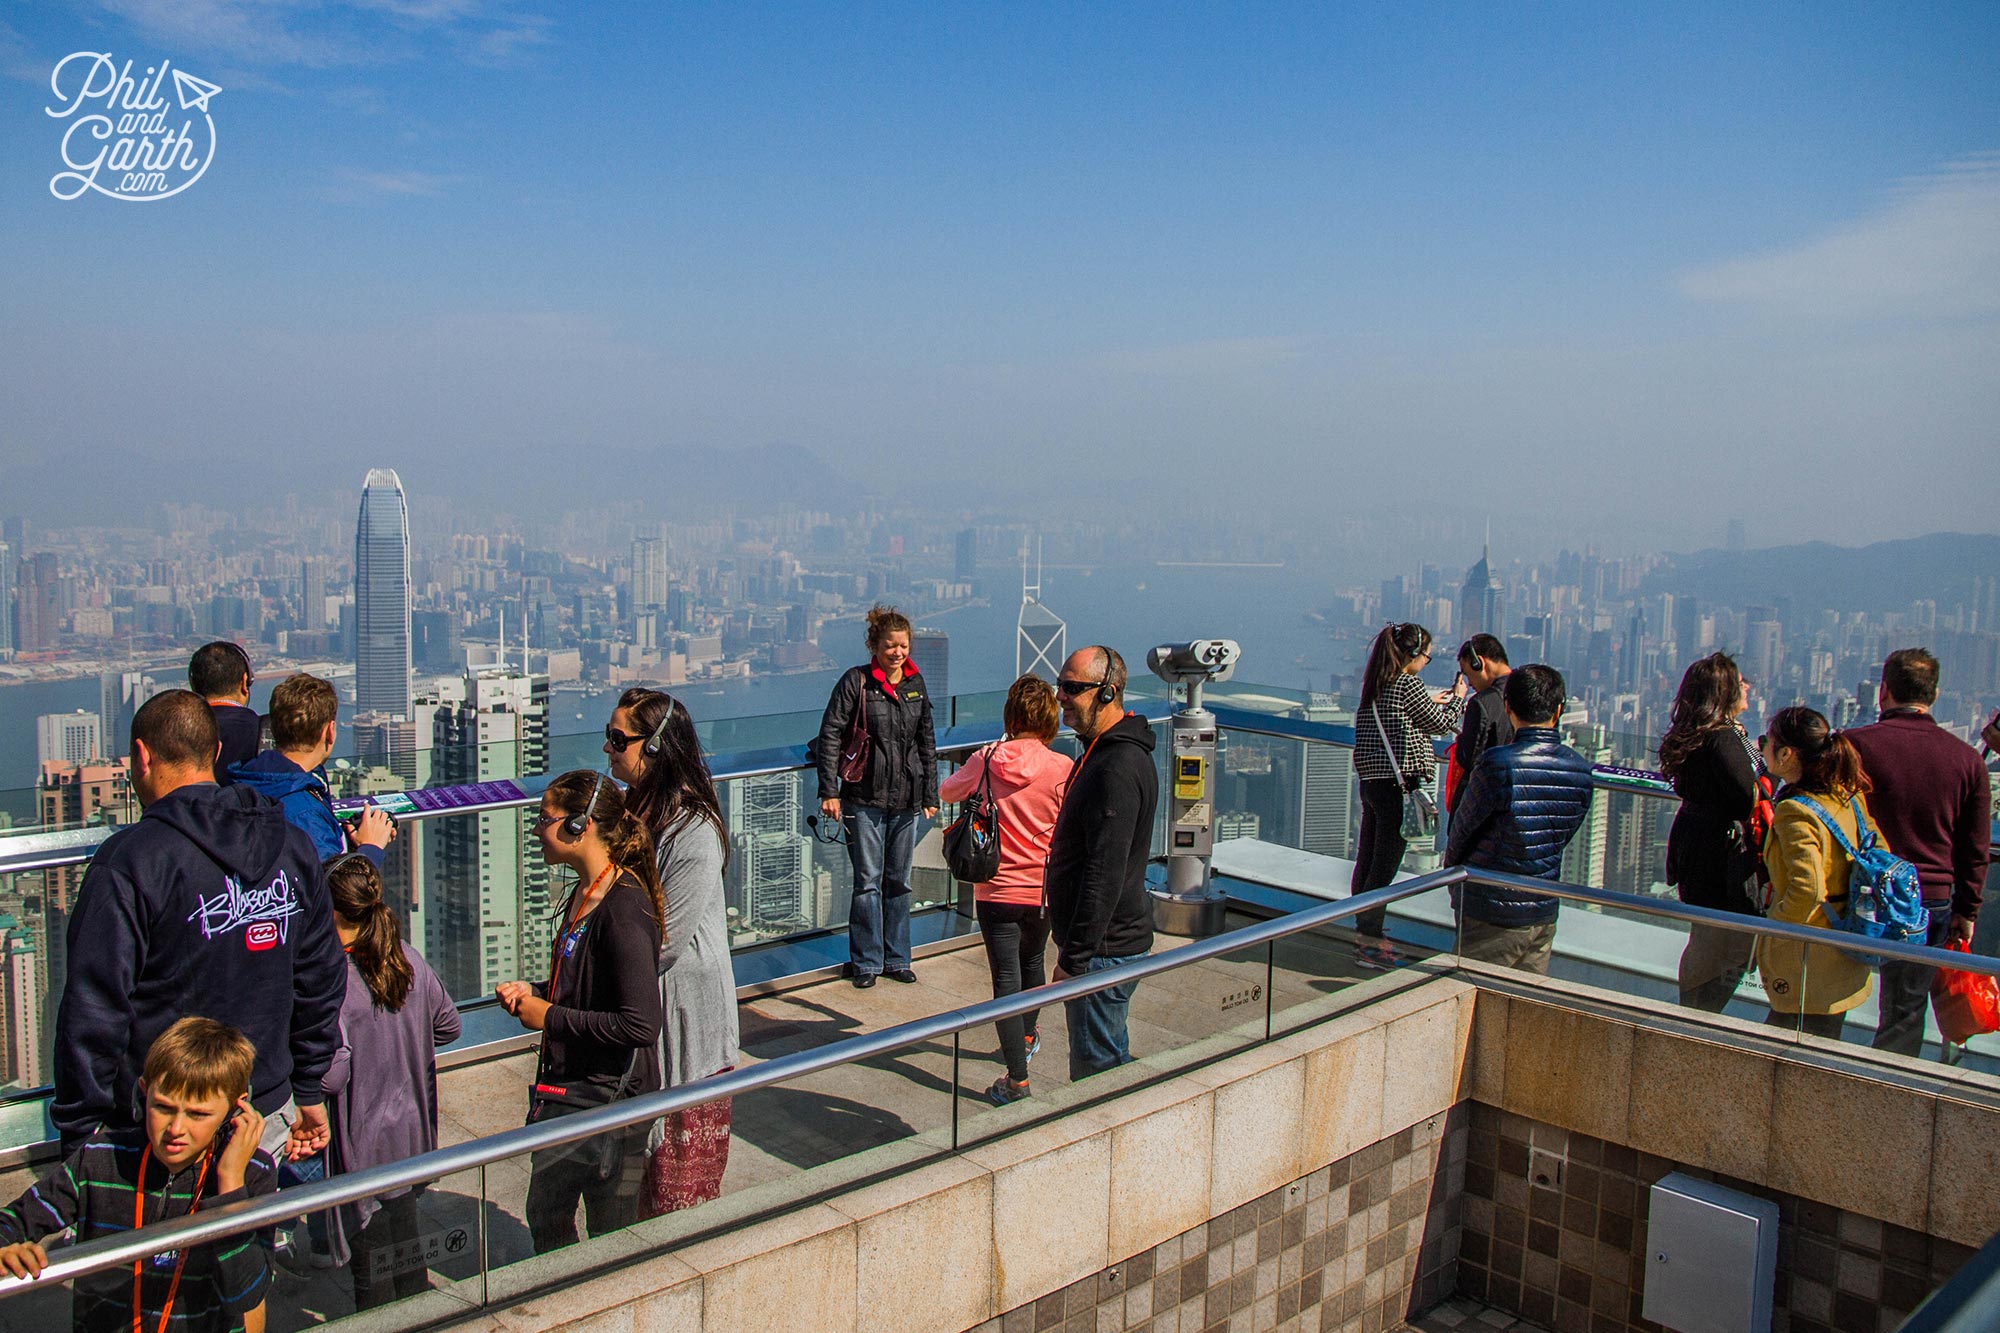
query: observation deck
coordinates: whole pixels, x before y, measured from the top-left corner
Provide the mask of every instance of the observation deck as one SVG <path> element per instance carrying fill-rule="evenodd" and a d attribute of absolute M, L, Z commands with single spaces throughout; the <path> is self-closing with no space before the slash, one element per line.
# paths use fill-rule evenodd
<path fill-rule="evenodd" d="M 721 1199 L 537 1257 L 522 1220 L 530 1153 L 554 1131 L 603 1128 L 607 1113 L 522 1129 L 534 1038 L 463 986 L 466 1034 L 440 1058 L 441 1150 L 412 1162 L 285 1192 L 283 1197 L 65 1251 L 42 1284 L 0 1286 L 0 1327 L 31 1328 L 66 1317 L 65 1276 L 325 1205 L 425 1181 L 421 1249 L 401 1261 L 430 1275 L 427 1293 L 356 1315 L 345 1272 L 279 1270 L 268 1327 L 551 1329 L 739 1328 L 1121 1330 L 1481 1328 L 1652 1329 L 1655 1185 L 1693 1177 L 1777 1208 L 1771 1327 L 1800 1333 L 1901 1328 L 1928 1296 L 1946 1289 L 1909 1327 L 1955 1310 L 1977 1318 L 2000 1209 L 2000 1039 L 1947 1048 L 1933 1031 L 1918 1060 L 1872 1050 L 1873 1007 L 1852 1014 L 1838 1042 L 1768 1024 L 1754 974 L 1721 1015 L 1679 1007 L 1674 970 L 1690 922 L 1714 917 L 1655 895 L 1610 889 L 1614 844 L 1661 864 L 1673 798 L 1638 770 L 1639 744 L 1598 736 L 1600 827 L 1561 884 L 1535 883 L 1565 900 L 1548 979 L 1460 959 L 1447 888 L 1467 872 L 1437 869 L 1435 848 L 1413 847 L 1398 884 L 1352 901 L 1336 795 L 1350 793 L 1352 730 L 1285 690 L 1212 685 L 1224 754 L 1266 810 L 1297 812 L 1216 845 L 1215 877 L 1231 901 L 1226 934 L 1196 943 L 1160 936 L 1131 1005 L 1134 1065 L 1070 1084 L 1059 1000 L 1105 983 L 1087 977 L 996 1003 L 964 888 L 919 850 L 916 985 L 854 990 L 835 975 L 845 952 L 844 850 L 812 841 L 799 715 L 704 725 L 740 856 L 762 856 L 731 881 L 744 1060 L 735 1073 L 607 1110 L 635 1123 L 716 1095 L 733 1095 L 733 1141 Z M 0 839 L 0 889 L 20 898 L 72 875 L 102 834 L 29 831 Z M 994 1109 L 979 1094 L 1000 1069 L 993 1021 L 1040 1001 L 1044 1014 L 1030 1100 Z M 41 1092 L 27 1089 L 0 1105 L 0 1186 L 11 1199 L 49 1155 Z M 418 813 L 404 824 L 434 846 L 451 821 L 515 845 L 527 797 Z M 1384 903 L 1413 963 L 1387 975 L 1356 968 L 1349 921 L 1370 902 Z M 998 696 L 953 700 L 945 762 L 997 734 Z M 429 855 L 411 860 L 412 901 L 451 893 Z M 549 772 L 590 763 L 594 740 L 554 738 Z M 1800 937 L 1801 929 L 1736 917 L 1738 929 Z"/>

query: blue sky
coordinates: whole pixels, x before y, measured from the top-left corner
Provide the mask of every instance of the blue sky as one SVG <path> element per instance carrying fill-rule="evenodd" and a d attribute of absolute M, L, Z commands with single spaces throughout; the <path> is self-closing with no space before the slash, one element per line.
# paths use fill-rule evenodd
<path fill-rule="evenodd" d="M 1203 467 L 1220 504 L 1495 508 L 1498 528 L 1600 510 L 1578 537 L 1664 540 L 1702 512 L 1701 545 L 1735 515 L 1775 540 L 1999 527 L 2000 6 L 841 6 L 500 5 L 477 0 L 124 2 L 0 7 L 0 289 L 5 291 L 0 465 L 59 514 L 133 498 L 67 465 L 76 444 L 103 447 L 154 495 L 192 446 L 306 492 L 329 455 L 397 466 L 413 487 L 478 489 L 465 475 L 532 469 L 554 442 L 641 459 L 785 443 L 918 496 L 960 494 L 984 468 L 1000 498 L 1035 499 L 1083 455 L 1147 489 L 1173 467 Z M 51 197 L 61 126 L 45 114 L 54 62 L 78 49 L 177 65 L 218 84 L 215 163 L 185 194 L 144 204 Z M 1824 514 L 1885 459 L 1922 475 L 1820 533 Z"/>

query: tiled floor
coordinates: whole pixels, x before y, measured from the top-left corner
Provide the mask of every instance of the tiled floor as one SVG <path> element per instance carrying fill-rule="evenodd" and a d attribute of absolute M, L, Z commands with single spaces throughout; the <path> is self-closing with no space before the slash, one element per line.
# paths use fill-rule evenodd
<path fill-rule="evenodd" d="M 1427 1312 L 1396 1327 L 1389 1333 L 1549 1333 L 1546 1329 L 1504 1311 L 1496 1310 L 1465 1298 L 1453 1298 Z"/>

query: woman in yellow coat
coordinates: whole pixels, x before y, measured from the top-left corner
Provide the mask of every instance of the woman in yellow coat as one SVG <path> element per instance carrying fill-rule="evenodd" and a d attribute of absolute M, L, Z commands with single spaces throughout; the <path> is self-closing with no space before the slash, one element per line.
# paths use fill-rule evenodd
<path fill-rule="evenodd" d="M 1783 798 L 1796 792 L 1810 796 L 1835 819 L 1851 843 L 1859 843 L 1855 808 L 1880 838 L 1863 799 L 1871 787 L 1856 749 L 1815 710 L 1794 705 L 1773 716 L 1759 743 L 1768 770 L 1784 783 L 1763 848 L 1773 894 L 1766 915 L 1773 920 L 1825 929 L 1835 929 L 1826 904 L 1844 908 L 1853 864 L 1829 830 L 1805 803 Z M 1767 938 L 1759 940 L 1758 965 L 1771 1008 L 1768 1023 L 1838 1040 L 1845 1014 L 1869 997 L 1870 971 L 1854 954 L 1831 947 Z"/>

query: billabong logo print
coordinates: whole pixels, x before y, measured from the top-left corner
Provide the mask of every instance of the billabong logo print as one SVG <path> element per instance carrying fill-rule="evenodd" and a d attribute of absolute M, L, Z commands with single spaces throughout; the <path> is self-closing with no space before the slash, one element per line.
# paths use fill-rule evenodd
<path fill-rule="evenodd" d="M 281 870 L 263 890 L 247 891 L 235 876 L 225 877 L 223 892 L 203 898 L 187 920 L 198 921 L 204 937 L 212 941 L 243 928 L 245 949 L 253 952 L 269 950 L 288 939 L 288 920 L 303 911 L 286 873 Z"/>
<path fill-rule="evenodd" d="M 50 81 L 56 104 L 44 108 L 49 117 L 70 122 L 62 135 L 60 151 L 64 169 L 50 179 L 50 190 L 59 200 L 73 200 L 90 191 L 127 202 L 164 199 L 187 189 L 205 173 L 216 151 L 216 130 L 207 104 L 222 89 L 163 60 L 135 77 L 131 59 L 118 66 L 109 52 L 79 51 L 56 63 Z M 163 94 L 171 73 L 174 100 Z"/>

